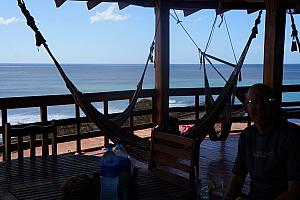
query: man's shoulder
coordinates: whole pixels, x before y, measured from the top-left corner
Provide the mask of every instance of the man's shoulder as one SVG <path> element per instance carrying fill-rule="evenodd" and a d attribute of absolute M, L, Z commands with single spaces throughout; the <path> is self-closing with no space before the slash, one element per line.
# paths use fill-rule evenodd
<path fill-rule="evenodd" d="M 251 126 L 247 126 L 241 133 L 241 134 L 245 135 L 254 133 L 255 131 L 255 127 L 253 123 Z"/>
<path fill-rule="evenodd" d="M 241 132 L 240 137 L 240 138 L 245 139 L 249 137 L 254 134 L 255 130 L 255 129 L 254 125 L 252 125 L 247 127 Z"/>

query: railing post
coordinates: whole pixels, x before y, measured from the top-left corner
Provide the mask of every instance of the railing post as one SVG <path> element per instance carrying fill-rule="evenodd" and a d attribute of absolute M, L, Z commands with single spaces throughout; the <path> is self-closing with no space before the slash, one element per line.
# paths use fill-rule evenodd
<path fill-rule="evenodd" d="M 36 137 L 35 133 L 31 133 L 30 136 L 30 158 L 33 159 L 35 158 L 36 151 L 35 147 L 36 149 L 36 144 L 35 146 L 36 142 Z"/>
<path fill-rule="evenodd" d="M 52 138 L 52 156 L 57 156 L 57 128 L 54 120 L 53 119 L 51 123 L 52 129 L 52 135 L 53 133 Z"/>
<path fill-rule="evenodd" d="M 5 144 L 5 125 L 7 122 L 7 109 L 2 109 L 1 113 L 2 115 L 2 143 Z M 3 155 L 5 155 L 6 151 L 5 147 L 4 150 Z M 5 156 L 3 156 L 3 161 L 6 161 Z"/>
<path fill-rule="evenodd" d="M 131 117 L 129 118 L 130 120 L 130 129 L 133 134 L 134 128 L 134 119 L 133 114 L 129 116 Z M 132 99 L 129 99 L 129 104 L 130 104 Z"/>
<path fill-rule="evenodd" d="M 23 136 L 22 134 L 17 136 L 18 138 L 18 160 L 23 160 L 24 156 L 24 145 L 23 140 Z"/>
<path fill-rule="evenodd" d="M 49 155 L 48 137 L 48 133 L 42 133 L 42 156 L 45 156 Z M 47 122 L 48 119 L 47 114 L 47 106 L 40 106 L 40 118 L 41 122 Z"/>
<path fill-rule="evenodd" d="M 81 128 L 80 123 L 81 125 L 80 120 L 80 109 L 78 104 L 75 104 L 75 108 L 76 122 L 76 136 L 77 134 L 76 143 L 76 150 L 77 154 L 81 154 Z"/>
<path fill-rule="evenodd" d="M 10 125 L 9 123 L 5 123 L 4 130 L 4 136 L 5 144 L 4 142 L 5 147 L 4 160 L 6 161 L 10 161 L 11 159 L 11 138 L 9 128 L 10 130 Z"/>
<path fill-rule="evenodd" d="M 107 116 L 108 116 L 108 102 L 106 99 L 103 103 L 104 105 L 104 115 Z M 104 135 L 104 146 L 106 146 L 109 142 L 109 138 L 108 137 Z"/>
<path fill-rule="evenodd" d="M 153 97 L 152 95 L 152 121 L 155 127 L 155 125 L 158 125 L 157 120 L 157 113 L 155 109 L 156 109 L 156 103 L 157 99 L 155 94 Z"/>
<path fill-rule="evenodd" d="M 195 110 L 196 108 L 195 119 L 198 120 L 199 118 L 199 95 L 197 95 L 199 94 L 195 95 Z"/>

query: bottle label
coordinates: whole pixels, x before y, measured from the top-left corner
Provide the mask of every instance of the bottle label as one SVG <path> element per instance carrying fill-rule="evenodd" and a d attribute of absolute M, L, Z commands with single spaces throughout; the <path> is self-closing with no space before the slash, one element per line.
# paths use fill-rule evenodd
<path fill-rule="evenodd" d="M 102 176 L 109 178 L 114 178 L 118 176 L 118 165 L 101 165 L 100 170 L 101 177 Z"/>

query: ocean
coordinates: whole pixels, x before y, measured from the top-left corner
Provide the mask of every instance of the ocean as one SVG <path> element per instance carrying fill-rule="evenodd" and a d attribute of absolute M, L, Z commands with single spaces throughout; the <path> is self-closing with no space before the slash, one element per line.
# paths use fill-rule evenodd
<path fill-rule="evenodd" d="M 43 95 L 70 94 L 59 74 L 53 64 L 0 64 L 0 98 L 7 97 L 34 96 Z M 98 92 L 128 90 L 135 89 L 144 67 L 142 64 L 124 64 L 120 65 L 110 64 L 66 64 L 62 66 L 69 77 L 81 92 Z M 204 87 L 203 74 L 203 68 L 196 64 L 172 64 L 170 67 L 170 88 Z M 39 120 L 39 108 L 27 108 L 25 109 L 8 110 L 8 121 L 13 124 L 34 122 Z M 245 64 L 242 69 L 242 81 L 238 83 L 239 87 L 253 84 L 258 82 L 262 82 L 262 64 Z M 299 64 L 286 64 L 284 67 L 284 84 L 300 84 L 300 69 Z M 48 112 L 49 120 L 54 119 L 60 119 L 74 117 L 74 106 L 57 106 L 53 107 L 49 107 Z M 224 86 L 225 82 L 215 71 L 212 67 L 207 66 L 207 72 L 210 83 L 210 86 Z M 171 107 L 192 105 L 194 100 L 193 97 L 170 97 L 169 102 Z M 148 66 L 143 88 L 148 89 L 154 88 L 154 68 L 152 64 Z M 109 112 L 111 113 L 123 111 L 127 105 L 127 101 L 117 101 L 109 104 Z M 234 68 L 223 65 L 214 65 L 226 79 Z M 283 95 L 283 101 L 292 101 L 299 100 L 299 95 L 291 93 Z M 102 110 L 101 103 L 98 108 Z M 0 120 L 2 121 L 1 115 Z"/>

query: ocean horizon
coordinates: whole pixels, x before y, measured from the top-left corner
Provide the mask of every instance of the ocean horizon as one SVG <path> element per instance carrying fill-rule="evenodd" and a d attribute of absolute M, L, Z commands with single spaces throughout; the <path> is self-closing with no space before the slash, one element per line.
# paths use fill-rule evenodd
<path fill-rule="evenodd" d="M 63 94 L 70 94 L 58 72 L 53 64 L 44 64 L 0 63 L 0 98 L 10 97 L 37 96 Z M 63 69 L 80 91 L 85 93 L 92 92 L 101 92 L 127 90 L 135 90 L 145 65 L 141 64 L 62 64 Z M 191 88 L 204 87 L 203 72 L 203 68 L 198 64 L 170 64 L 170 88 Z M 28 123 L 39 121 L 39 108 L 25 108 L 23 109 L 8 110 L 8 121 L 12 124 Z M 255 83 L 262 82 L 262 64 L 244 64 L 242 71 L 242 81 L 238 82 L 238 86 L 247 86 Z M 52 106 L 48 108 L 48 119 L 60 119 L 74 117 L 74 106 L 67 105 L 65 106 Z M 300 71 L 299 64 L 284 64 L 284 71 L 283 84 L 299 84 Z M 212 67 L 207 65 L 206 68 L 211 87 L 220 87 L 225 85 L 225 82 Z M 185 106 L 193 105 L 194 97 L 170 97 L 169 101 L 170 107 Z M 150 64 L 147 70 L 143 86 L 144 89 L 150 89 L 154 88 L 154 65 Z M 127 105 L 128 101 L 117 101 L 109 104 L 109 112 L 111 113 L 123 111 Z M 220 64 L 216 64 L 215 66 L 226 80 L 234 68 Z M 291 101 L 300 100 L 296 94 L 289 93 L 283 95 L 283 101 Z M 104 111 L 101 102 L 97 107 L 100 111 Z M 3 117 L 0 116 L 1 122 Z"/>

